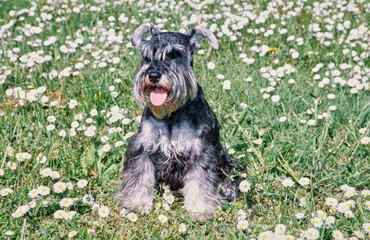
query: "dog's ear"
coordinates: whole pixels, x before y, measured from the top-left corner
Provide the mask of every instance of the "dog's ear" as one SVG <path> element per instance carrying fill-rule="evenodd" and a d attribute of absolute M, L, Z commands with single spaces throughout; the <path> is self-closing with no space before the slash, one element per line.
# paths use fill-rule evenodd
<path fill-rule="evenodd" d="M 219 50 L 219 43 L 214 34 L 209 30 L 202 26 L 196 26 L 187 32 L 186 35 L 190 36 L 190 43 L 196 47 L 194 48 L 200 48 L 200 43 L 199 43 L 201 39 L 206 38 L 210 41 L 210 45 L 216 50 Z"/>
<path fill-rule="evenodd" d="M 133 45 L 133 46 L 137 46 L 140 48 L 141 45 L 146 35 L 149 33 L 153 36 L 161 32 L 160 31 L 160 30 L 152 25 L 151 23 L 146 23 L 141 25 L 134 31 L 131 41 Z"/>

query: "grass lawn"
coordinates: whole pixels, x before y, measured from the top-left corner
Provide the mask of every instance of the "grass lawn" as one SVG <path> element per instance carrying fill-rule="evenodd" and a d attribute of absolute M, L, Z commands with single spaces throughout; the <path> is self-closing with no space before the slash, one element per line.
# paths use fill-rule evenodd
<path fill-rule="evenodd" d="M 275 239 L 370 239 L 370 120 L 370 60 L 369 2 L 362 0 L 346 1 L 278 0 L 274 1 L 252 0 L 245 1 L 225 0 L 146 1 L 68 0 L 0 0 L 0 239 Z M 120 184 L 119 173 L 129 137 L 138 130 L 142 111 L 132 96 L 133 79 L 141 61 L 140 50 L 133 47 L 130 40 L 133 32 L 139 25 L 149 21 L 163 30 L 184 32 L 197 25 L 203 25 L 214 32 L 220 42 L 221 51 L 214 51 L 205 39 L 194 57 L 194 72 L 221 124 L 221 141 L 234 160 L 235 168 L 232 176 L 241 175 L 241 194 L 233 202 L 225 203 L 214 218 L 204 223 L 191 221 L 183 206 L 183 196 L 178 192 L 158 192 L 151 213 L 120 212 L 114 196 Z"/>

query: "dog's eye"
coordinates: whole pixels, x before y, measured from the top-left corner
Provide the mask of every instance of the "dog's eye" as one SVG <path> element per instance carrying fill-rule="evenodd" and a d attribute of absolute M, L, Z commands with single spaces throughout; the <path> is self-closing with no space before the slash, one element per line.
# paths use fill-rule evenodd
<path fill-rule="evenodd" d="M 173 59 L 175 58 L 179 58 L 182 57 L 181 52 L 177 51 L 178 50 L 174 50 L 169 53 L 169 57 Z"/>

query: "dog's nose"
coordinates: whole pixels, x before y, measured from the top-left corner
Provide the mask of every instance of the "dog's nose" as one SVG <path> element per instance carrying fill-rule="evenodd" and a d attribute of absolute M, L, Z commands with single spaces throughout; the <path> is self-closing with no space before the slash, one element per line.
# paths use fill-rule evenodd
<path fill-rule="evenodd" d="M 161 78 L 161 74 L 158 72 L 153 72 L 155 71 L 149 73 L 149 80 L 153 83 L 155 83 L 159 82 L 160 78 Z"/>

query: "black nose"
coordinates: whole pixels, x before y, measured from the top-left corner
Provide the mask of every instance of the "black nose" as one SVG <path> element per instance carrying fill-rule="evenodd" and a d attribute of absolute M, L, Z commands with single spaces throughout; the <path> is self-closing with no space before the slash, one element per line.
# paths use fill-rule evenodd
<path fill-rule="evenodd" d="M 149 79 L 152 83 L 156 83 L 159 82 L 160 78 L 161 78 L 161 74 L 159 72 L 153 71 L 154 72 L 150 72 L 149 75 Z"/>

